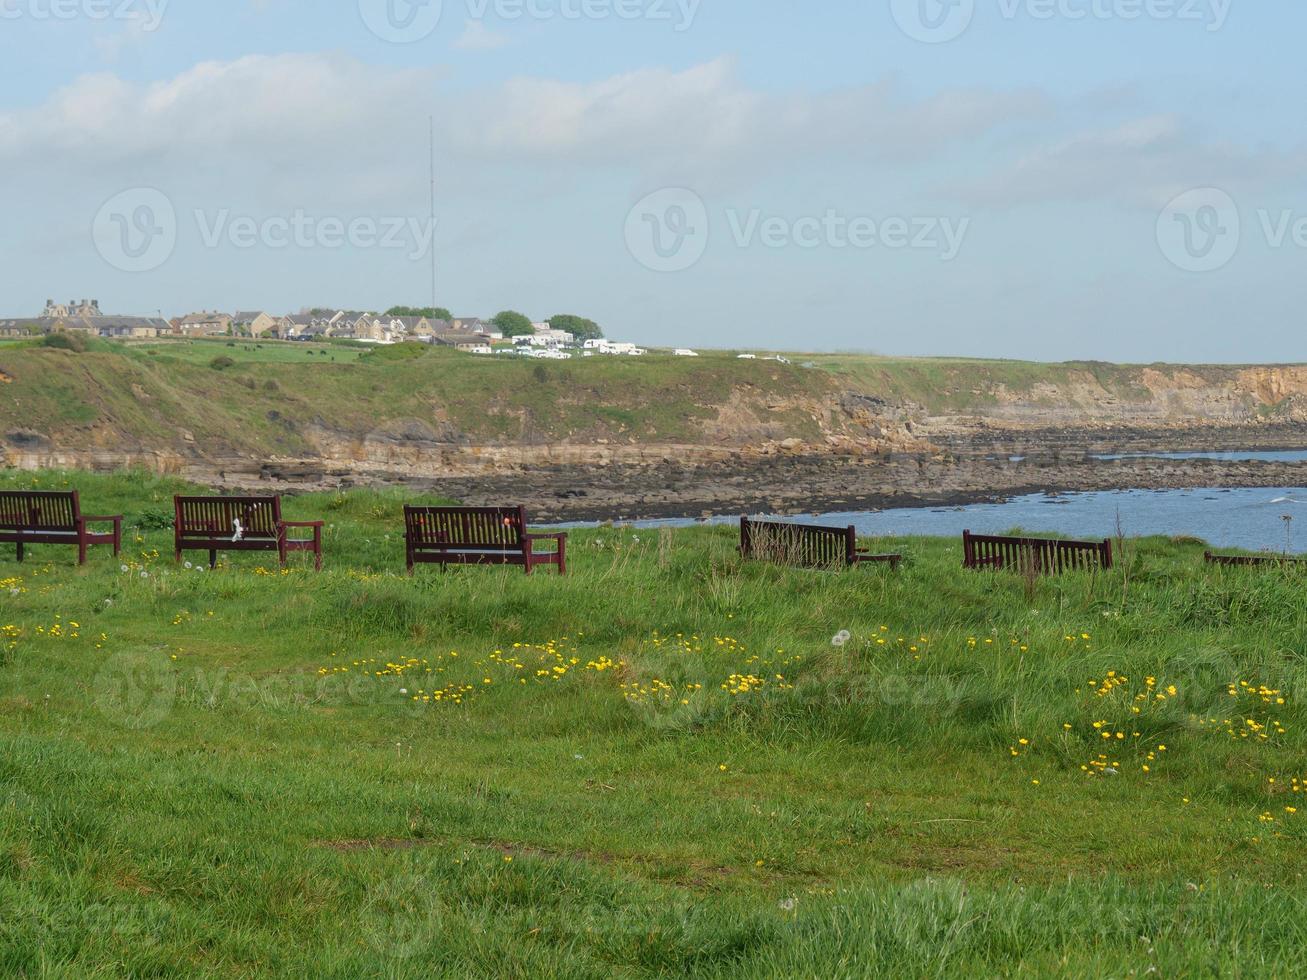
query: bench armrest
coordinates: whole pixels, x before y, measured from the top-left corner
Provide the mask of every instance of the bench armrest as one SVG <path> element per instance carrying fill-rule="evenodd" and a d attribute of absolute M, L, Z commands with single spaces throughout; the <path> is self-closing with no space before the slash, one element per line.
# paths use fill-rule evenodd
<path fill-rule="evenodd" d="M 325 526 L 325 521 L 317 521 L 298 522 L 292 521 L 282 521 L 281 526 L 285 528 L 321 528 Z"/>
<path fill-rule="evenodd" d="M 123 519 L 122 515 L 108 516 L 95 516 L 83 515 L 80 519 L 82 523 L 109 523 L 120 524 Z"/>
<path fill-rule="evenodd" d="M 561 533 L 539 533 L 527 534 L 523 536 L 524 540 L 528 542 L 545 541 L 553 540 L 554 541 L 567 541 L 568 535 L 565 531 Z"/>

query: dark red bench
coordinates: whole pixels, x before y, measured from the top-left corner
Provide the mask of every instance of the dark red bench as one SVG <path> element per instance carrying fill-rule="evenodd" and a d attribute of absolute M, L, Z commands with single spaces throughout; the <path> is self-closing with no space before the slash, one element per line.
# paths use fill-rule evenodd
<path fill-rule="evenodd" d="M 407 570 L 411 576 L 417 564 L 440 564 L 444 570 L 450 564 L 522 565 L 528 576 L 538 566 L 555 566 L 560 574 L 566 574 L 566 551 L 567 533 L 533 534 L 527 532 L 527 515 L 524 507 L 422 507 L 406 506 L 404 511 Z M 536 542 L 555 541 L 557 550 L 542 552 L 535 551 Z"/>
<path fill-rule="evenodd" d="M 1098 542 L 973 534 L 969 531 L 964 531 L 964 568 L 975 570 L 996 569 L 1032 570 L 1042 574 L 1056 574 L 1075 570 L 1111 569 L 1113 565 L 1113 553 L 1111 541 L 1107 539 Z"/>
<path fill-rule="evenodd" d="M 896 570 L 904 559 L 900 554 L 874 554 L 858 548 L 855 527 L 827 527 L 789 522 L 753 520 L 742 516 L 740 524 L 740 551 L 743 557 L 812 568 L 852 567 L 864 563 L 886 563 Z"/>
<path fill-rule="evenodd" d="M 276 551 L 282 567 L 286 565 L 288 554 L 294 552 L 312 552 L 316 570 L 322 568 L 322 521 L 294 522 L 282 520 L 280 496 L 228 496 L 196 497 L 176 496 L 175 501 L 175 557 L 179 563 L 185 550 L 209 551 L 209 567 L 216 567 L 218 551 Z M 312 530 L 311 538 L 291 538 L 290 531 L 297 529 Z"/>
<path fill-rule="evenodd" d="M 1253 556 L 1238 556 L 1216 555 L 1209 551 L 1205 553 L 1205 562 L 1209 564 L 1230 567 L 1255 567 L 1270 566 L 1293 567 L 1307 565 L 1307 559 L 1295 557 L 1271 555 Z"/>
<path fill-rule="evenodd" d="M 25 558 L 25 547 L 30 544 L 51 544 L 74 545 L 78 548 L 79 564 L 86 564 L 88 546 L 100 544 L 112 544 L 115 557 L 121 552 L 122 516 L 88 516 L 81 513 L 78 491 L 0 491 L 0 543 L 16 544 L 17 560 L 21 563 Z M 96 532 L 88 527 L 92 524 L 112 524 L 112 531 Z"/>

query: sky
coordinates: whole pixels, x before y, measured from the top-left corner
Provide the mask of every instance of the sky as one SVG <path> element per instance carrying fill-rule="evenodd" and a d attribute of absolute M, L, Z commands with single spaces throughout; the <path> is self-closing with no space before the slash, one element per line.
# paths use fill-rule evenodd
<path fill-rule="evenodd" d="M 38 315 L 47 299 L 97 298 L 105 313 L 173 316 L 200 310 L 292 312 L 313 306 L 368 310 L 431 303 L 433 264 L 436 302 L 463 317 L 517 309 L 536 319 L 569 312 L 597 319 L 611 337 L 660 346 L 845 351 L 1062 360 L 1263 362 L 1306 361 L 1302 313 L 1307 285 L 1307 74 L 1300 69 L 1307 6 L 1293 0 L 392 0 L 0 0 L 0 317 Z M 435 224 L 430 223 L 430 137 L 435 132 Z"/>

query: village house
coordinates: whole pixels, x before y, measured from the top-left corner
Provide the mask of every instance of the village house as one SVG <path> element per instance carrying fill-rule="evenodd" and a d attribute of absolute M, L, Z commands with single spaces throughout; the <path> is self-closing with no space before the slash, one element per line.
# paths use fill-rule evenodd
<path fill-rule="evenodd" d="M 169 331 L 170 327 L 168 323 L 160 318 L 138 317 L 100 317 L 88 318 L 95 327 L 95 332 L 101 337 L 111 339 L 153 339 Z"/>
<path fill-rule="evenodd" d="M 281 339 L 298 340 L 309 336 L 309 331 L 316 326 L 316 318 L 311 314 L 295 314 L 281 317 L 278 322 L 278 332 Z"/>
<path fill-rule="evenodd" d="M 70 317 L 94 317 L 102 315 L 97 301 L 84 299 L 79 301 L 71 301 L 67 304 L 58 304 L 51 300 L 47 300 L 45 309 L 41 315 L 42 319 L 66 319 Z"/>
<path fill-rule="evenodd" d="M 231 324 L 233 331 L 251 337 L 276 336 L 279 320 L 266 312 L 248 311 L 243 311 L 235 314 Z"/>
<path fill-rule="evenodd" d="M 182 317 L 177 327 L 177 331 L 181 336 L 192 337 L 226 336 L 231 332 L 233 317 L 228 314 L 215 312 L 193 313 Z"/>

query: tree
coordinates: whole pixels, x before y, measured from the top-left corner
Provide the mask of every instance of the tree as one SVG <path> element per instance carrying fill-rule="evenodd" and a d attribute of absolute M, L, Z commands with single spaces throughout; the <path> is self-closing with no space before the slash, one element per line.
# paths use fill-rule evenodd
<path fill-rule="evenodd" d="M 528 336 L 534 334 L 534 328 L 530 319 L 522 313 L 510 310 L 501 312 L 493 318 L 492 323 L 507 337 Z"/>
<path fill-rule="evenodd" d="M 401 306 L 396 306 L 386 311 L 385 316 L 390 317 L 417 317 L 435 320 L 452 321 L 453 317 L 448 309 L 436 307 L 428 308 L 421 308 Z"/>
<path fill-rule="evenodd" d="M 560 314 L 550 318 L 549 323 L 553 329 L 565 331 L 571 333 L 577 341 L 596 340 L 604 337 L 604 333 L 601 327 L 592 320 L 571 314 Z"/>

